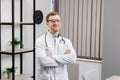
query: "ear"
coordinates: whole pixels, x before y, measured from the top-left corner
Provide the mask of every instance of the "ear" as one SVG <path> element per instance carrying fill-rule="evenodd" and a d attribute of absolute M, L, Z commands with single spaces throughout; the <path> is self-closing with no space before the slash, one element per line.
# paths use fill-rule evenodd
<path fill-rule="evenodd" d="M 46 22 L 46 25 L 48 25 L 48 22 Z"/>

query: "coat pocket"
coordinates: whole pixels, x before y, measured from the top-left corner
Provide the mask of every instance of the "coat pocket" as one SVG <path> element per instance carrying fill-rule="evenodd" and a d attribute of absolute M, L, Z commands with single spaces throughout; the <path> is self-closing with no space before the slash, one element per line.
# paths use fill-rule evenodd
<path fill-rule="evenodd" d="M 51 80 L 51 77 L 49 73 L 48 74 L 48 70 L 44 68 L 44 69 L 40 75 L 40 80 Z"/>
<path fill-rule="evenodd" d="M 41 75 L 40 80 L 50 80 L 50 75 L 45 73 L 44 73 L 40 75 L 40 77 Z"/>

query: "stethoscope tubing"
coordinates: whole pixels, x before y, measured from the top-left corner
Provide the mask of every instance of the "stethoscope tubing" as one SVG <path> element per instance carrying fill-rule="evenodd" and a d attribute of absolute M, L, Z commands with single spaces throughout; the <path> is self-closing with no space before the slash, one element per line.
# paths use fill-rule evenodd
<path fill-rule="evenodd" d="M 48 48 L 47 39 L 46 40 L 47 36 L 47 31 L 45 34 L 45 42 L 46 48 Z M 59 43 L 63 41 L 64 45 L 65 43 L 65 41 L 62 35 L 60 33 L 59 36 L 61 36 L 62 39 L 59 41 Z"/>

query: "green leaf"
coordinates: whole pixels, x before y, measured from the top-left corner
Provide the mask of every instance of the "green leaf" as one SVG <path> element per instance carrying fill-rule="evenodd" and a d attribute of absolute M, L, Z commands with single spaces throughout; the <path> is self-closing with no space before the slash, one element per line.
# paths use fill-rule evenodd
<path fill-rule="evenodd" d="M 21 41 L 16 37 L 15 36 L 14 41 L 9 41 L 8 44 L 9 42 L 9 46 L 13 44 L 15 45 L 13 46 L 15 46 L 19 45 L 21 49 L 22 48 L 23 48 L 24 45 L 22 41 Z"/>

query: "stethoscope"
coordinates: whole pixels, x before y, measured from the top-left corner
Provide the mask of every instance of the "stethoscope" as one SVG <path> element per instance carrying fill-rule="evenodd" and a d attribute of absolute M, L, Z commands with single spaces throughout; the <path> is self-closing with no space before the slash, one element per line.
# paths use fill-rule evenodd
<path fill-rule="evenodd" d="M 59 43 L 63 42 L 65 45 L 65 41 L 62 35 L 60 34 L 58 34 L 58 37 L 61 37 L 61 41 L 60 39 Z M 47 39 L 46 40 L 47 36 L 47 32 L 46 31 L 45 35 L 44 39 L 45 37 L 45 42 L 46 48 L 48 48 Z"/>

